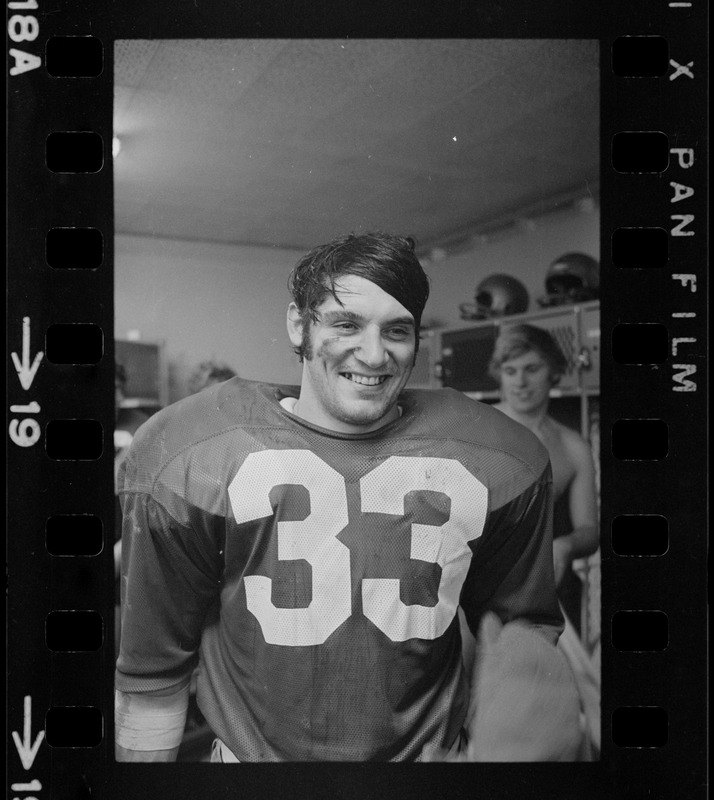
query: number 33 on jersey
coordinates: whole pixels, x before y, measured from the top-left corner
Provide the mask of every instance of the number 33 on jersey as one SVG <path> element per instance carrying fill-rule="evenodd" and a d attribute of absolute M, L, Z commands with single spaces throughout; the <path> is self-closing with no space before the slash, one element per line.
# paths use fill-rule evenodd
<path fill-rule="evenodd" d="M 266 643 L 287 646 L 322 645 L 353 613 L 362 613 L 394 643 L 416 638 L 431 640 L 443 635 L 456 614 L 461 591 L 472 556 L 469 542 L 481 537 L 488 507 L 488 489 L 457 460 L 447 458 L 390 456 L 359 480 L 359 519 L 349 519 L 346 479 L 311 450 L 265 450 L 251 453 L 243 463 L 228 488 L 233 515 L 239 526 L 274 515 L 270 494 L 277 486 L 301 486 L 309 493 L 309 513 L 302 519 L 277 521 L 277 557 L 280 562 L 303 560 L 311 567 L 311 598 L 306 607 L 290 608 L 276 606 L 272 597 L 272 579 L 264 575 L 247 575 L 244 580 L 248 608 L 260 624 Z M 361 612 L 352 608 L 353 567 L 350 548 L 337 537 L 350 524 L 365 533 L 372 514 L 389 515 L 395 529 L 405 524 L 405 500 L 410 493 L 438 493 L 446 503 L 448 518 L 440 525 L 410 522 L 410 559 L 439 565 L 441 572 L 435 605 L 405 604 L 400 597 L 400 585 L 409 576 L 361 577 Z"/>

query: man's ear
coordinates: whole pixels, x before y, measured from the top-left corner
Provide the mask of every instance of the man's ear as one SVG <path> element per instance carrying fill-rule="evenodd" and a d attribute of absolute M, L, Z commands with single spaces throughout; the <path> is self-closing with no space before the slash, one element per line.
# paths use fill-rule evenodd
<path fill-rule="evenodd" d="M 290 302 L 287 312 L 287 329 L 289 338 L 291 343 L 294 347 L 298 347 L 302 344 L 303 332 L 303 321 L 299 310 L 295 302 Z"/>

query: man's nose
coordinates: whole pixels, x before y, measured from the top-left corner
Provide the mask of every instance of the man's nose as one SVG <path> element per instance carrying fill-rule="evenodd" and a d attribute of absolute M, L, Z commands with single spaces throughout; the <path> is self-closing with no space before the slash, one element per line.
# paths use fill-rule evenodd
<path fill-rule="evenodd" d="M 381 336 L 381 331 L 364 330 L 362 334 L 356 355 L 361 362 L 373 369 L 384 366 L 387 363 L 389 356 Z"/>

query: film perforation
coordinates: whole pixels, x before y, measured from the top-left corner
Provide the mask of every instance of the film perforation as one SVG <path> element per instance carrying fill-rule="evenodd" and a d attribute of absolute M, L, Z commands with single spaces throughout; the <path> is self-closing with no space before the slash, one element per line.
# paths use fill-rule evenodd
<path fill-rule="evenodd" d="M 45 719 L 45 732 L 48 744 L 54 748 L 95 748 L 101 743 L 103 737 L 104 721 L 101 710 L 93 706 L 54 706 L 48 709 Z"/>
<path fill-rule="evenodd" d="M 663 323 L 645 322 L 637 323 L 619 323 L 612 331 L 612 354 L 615 361 L 621 364 L 647 365 L 664 363 L 669 356 L 669 343 L 667 327 Z"/>
<path fill-rule="evenodd" d="M 669 48 L 667 40 L 663 36 L 653 35 L 631 35 L 618 37 L 612 44 L 612 69 L 617 76 L 628 78 L 651 78 L 665 76 L 669 65 Z"/>
<path fill-rule="evenodd" d="M 667 745 L 669 737 L 669 721 L 667 711 L 661 706 L 622 706 L 614 710 L 611 721 L 613 740 L 616 746 L 624 748 L 661 748 Z"/>
<path fill-rule="evenodd" d="M 668 425 L 663 419 L 648 419 L 633 418 L 616 420 L 612 429 L 612 452 L 615 458 L 625 461 L 657 461 L 666 458 L 669 449 L 668 440 Z"/>
<path fill-rule="evenodd" d="M 48 648 L 55 652 L 77 653 L 97 651 L 102 647 L 104 634 L 102 617 L 99 612 L 92 610 L 74 610 L 67 609 L 53 611 L 48 614 L 45 624 L 45 637 Z"/>
<path fill-rule="evenodd" d="M 619 227 L 613 233 L 611 239 L 611 255 L 614 266 L 618 268 L 633 269 L 660 269 L 667 266 L 669 258 L 669 236 L 668 231 L 661 227 Z"/>
<path fill-rule="evenodd" d="M 56 78 L 94 78 L 99 76 L 103 69 L 103 51 L 102 42 L 95 36 L 54 36 L 47 40 L 45 48 L 46 67 L 49 74 Z"/>
<path fill-rule="evenodd" d="M 103 434 L 103 427 L 99 421 L 91 419 L 56 419 L 48 422 L 45 431 L 45 448 L 49 458 L 58 461 L 95 461 L 101 458 L 104 449 Z"/>
<path fill-rule="evenodd" d="M 80 322 L 73 323 L 56 323 L 47 328 L 45 351 L 49 362 L 53 364 L 80 365 L 93 365 L 98 363 L 103 356 L 103 333 L 100 327 L 94 323 Z"/>
<path fill-rule="evenodd" d="M 46 141 L 46 152 L 45 156 L 47 168 L 53 173 L 80 174 L 91 174 L 100 172 L 104 165 L 104 142 L 102 136 L 98 133 L 90 131 L 56 131 L 49 134 Z"/>
<path fill-rule="evenodd" d="M 665 650 L 669 643 L 668 616 L 663 612 L 658 610 L 647 610 L 632 609 L 617 611 L 613 616 L 611 622 L 611 633 L 613 646 L 619 651 L 642 652 L 655 652 Z"/>
<path fill-rule="evenodd" d="M 611 545 L 614 553 L 619 556 L 628 557 L 657 557 L 665 555 L 669 548 L 669 526 L 666 517 L 660 514 L 649 513 L 639 514 L 620 514 L 613 518 L 611 525 Z"/>
<path fill-rule="evenodd" d="M 618 172 L 628 174 L 636 173 L 641 174 L 661 173 L 667 170 L 669 163 L 669 141 L 667 135 L 661 131 L 651 130 L 649 131 L 624 131 L 614 134 L 612 141 L 612 166 Z"/>
<path fill-rule="evenodd" d="M 93 557 L 99 555 L 103 550 L 104 532 L 102 520 L 98 515 L 87 513 L 77 513 L 73 514 L 54 514 L 47 519 L 45 531 L 45 545 L 48 553 L 55 557 Z"/>
<path fill-rule="evenodd" d="M 54 269 L 80 269 L 95 270 L 102 266 L 104 259 L 104 239 L 100 229 L 92 227 L 53 227 L 46 233 L 45 256 L 47 264 Z"/>

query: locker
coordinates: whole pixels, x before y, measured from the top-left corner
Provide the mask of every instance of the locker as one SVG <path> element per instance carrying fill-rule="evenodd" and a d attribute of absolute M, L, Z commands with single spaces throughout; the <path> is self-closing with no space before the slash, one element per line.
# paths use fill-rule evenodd
<path fill-rule="evenodd" d="M 127 374 L 127 384 L 125 390 L 125 397 L 122 403 L 122 408 L 142 408 L 150 414 L 168 404 L 168 374 L 163 345 L 159 343 L 115 340 L 115 362 L 123 366 Z"/>

